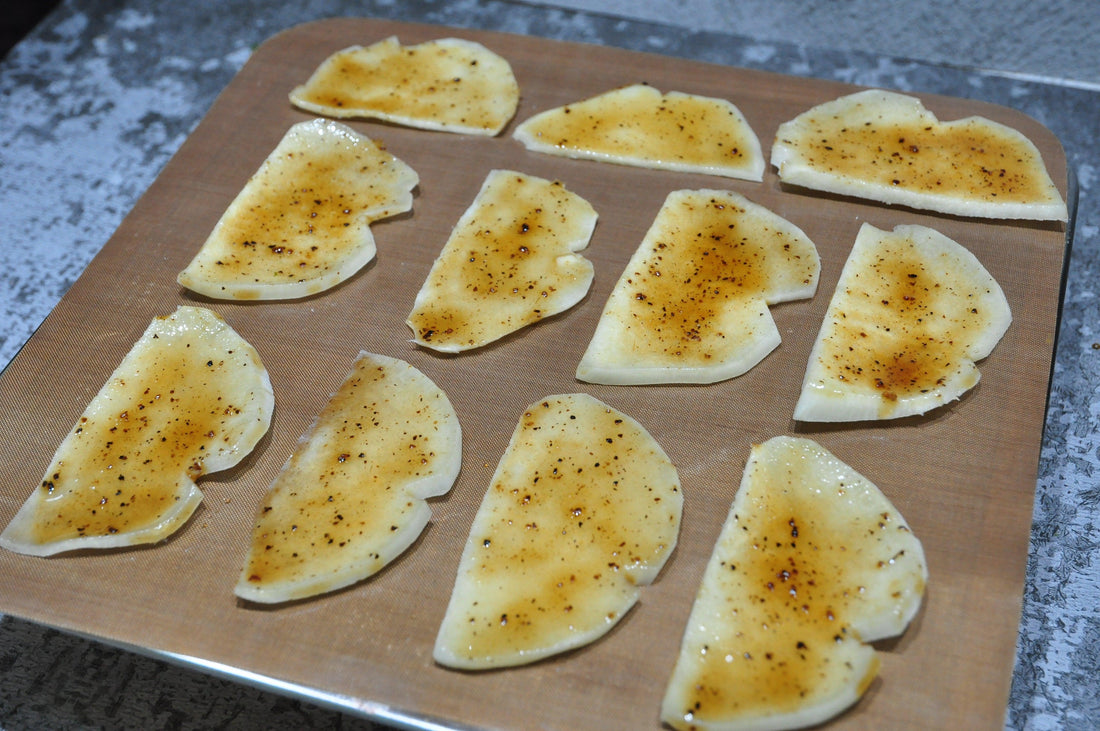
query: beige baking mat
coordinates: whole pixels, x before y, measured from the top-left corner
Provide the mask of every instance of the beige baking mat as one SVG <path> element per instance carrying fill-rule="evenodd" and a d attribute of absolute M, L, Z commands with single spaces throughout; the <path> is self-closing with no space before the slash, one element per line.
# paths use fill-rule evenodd
<path fill-rule="evenodd" d="M 656 729 L 659 704 L 703 568 L 733 496 L 751 443 L 780 434 L 809 435 L 875 482 L 902 512 L 926 547 L 930 576 L 924 608 L 902 639 L 881 643 L 882 673 L 861 702 L 834 722 L 835 728 L 1000 728 L 1009 691 L 1065 247 L 1064 226 L 956 219 L 784 189 L 770 169 L 762 184 L 566 160 L 529 153 L 509 136 L 478 139 L 363 122 L 350 123 L 416 169 L 421 180 L 412 213 L 374 226 L 378 259 L 339 288 L 303 301 L 237 304 L 197 300 L 174 283 L 231 199 L 291 124 L 310 117 L 290 106 L 286 95 L 332 51 L 396 34 L 406 43 L 451 35 L 479 40 L 511 61 L 523 91 L 517 118 L 631 82 L 727 98 L 740 107 L 768 150 L 777 125 L 810 106 L 854 90 L 842 85 L 537 38 L 380 21 L 340 19 L 305 25 L 277 36 L 260 47 L 97 257 L 0 379 L 0 459 L 6 468 L 0 491 L 0 519 L 5 525 L 40 478 L 59 441 L 153 316 L 190 302 L 211 306 L 258 349 L 271 374 L 278 405 L 269 435 L 240 467 L 204 481 L 205 503 L 173 538 L 155 547 L 41 559 L 0 551 L 0 611 L 162 655 L 179 654 L 229 671 L 268 677 L 366 713 L 392 712 L 466 727 Z M 658 579 L 616 629 L 592 646 L 532 666 L 480 674 L 449 671 L 432 664 L 431 651 L 469 524 L 523 407 L 544 395 L 584 390 L 639 419 L 665 448 L 681 473 L 685 502 L 680 545 Z M 260 495 L 361 349 L 405 359 L 434 379 L 452 398 L 464 430 L 464 468 L 450 495 L 433 501 L 434 520 L 411 550 L 379 575 L 348 590 L 306 602 L 266 609 L 237 602 L 233 590 Z M 783 344 L 740 379 L 707 386 L 607 387 L 582 384 L 572 376 L 606 297 L 669 190 L 702 187 L 732 188 L 803 227 L 822 253 L 821 283 L 815 299 L 773 307 Z M 959 402 L 924 416 L 891 423 L 806 427 L 791 418 L 809 350 L 849 248 L 863 221 L 888 229 L 901 222 L 931 225 L 973 251 L 1003 286 L 1015 318 L 1010 330 L 981 368 L 982 383 Z M 429 265 L 489 170 L 509 168 L 561 181 L 591 202 L 601 217 L 587 252 L 597 276 L 589 296 L 573 310 L 478 351 L 448 358 L 414 346 L 404 321 Z M 1020 129 L 1036 143 L 1064 194 L 1067 178 L 1064 154 L 1050 131 L 1013 110 L 960 99 L 924 97 L 941 120 L 980 113 Z"/>

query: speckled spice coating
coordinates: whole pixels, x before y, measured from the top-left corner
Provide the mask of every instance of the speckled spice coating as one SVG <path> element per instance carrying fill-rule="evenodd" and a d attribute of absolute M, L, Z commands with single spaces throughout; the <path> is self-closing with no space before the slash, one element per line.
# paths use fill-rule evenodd
<path fill-rule="evenodd" d="M 1007 724 L 1010 729 L 1091 728 L 1100 714 L 1095 684 L 1100 674 L 1100 571 L 1097 567 L 1100 491 L 1094 476 L 1100 466 L 1100 313 L 1095 289 L 1099 280 L 1100 208 L 1095 191 L 1100 167 L 1094 141 L 1100 137 L 1100 93 L 856 53 L 819 50 L 502 2 L 306 2 L 276 6 L 248 0 L 220 3 L 216 20 L 188 5 L 145 1 L 69 0 L 0 64 L 0 204 L 5 217 L 0 236 L 5 265 L 0 272 L 0 363 L 7 363 L 103 244 L 257 44 L 278 31 L 309 20 L 340 15 L 363 15 L 482 28 L 611 45 L 711 62 L 896 89 L 981 99 L 1019 109 L 1047 125 L 1062 141 L 1079 186 L 1079 199 L 1040 467 L 1020 641 Z M 4 617 L 0 627 L 0 725 L 7 727 L 204 727 L 265 728 L 273 726 L 371 728 L 371 724 Z"/>

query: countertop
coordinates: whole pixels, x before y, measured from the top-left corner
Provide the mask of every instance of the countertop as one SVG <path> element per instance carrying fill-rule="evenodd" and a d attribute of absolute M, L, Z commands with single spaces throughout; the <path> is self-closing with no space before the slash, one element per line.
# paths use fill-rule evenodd
<path fill-rule="evenodd" d="M 965 65 L 908 60 L 810 31 L 806 46 L 743 27 L 739 36 L 728 28 L 683 22 L 691 2 L 638 2 L 632 11 L 615 2 L 562 2 L 578 10 L 547 7 L 551 3 L 397 0 L 358 3 L 322 0 L 293 3 L 228 0 L 214 10 L 152 0 L 69 0 L 56 9 L 0 63 L 0 242 L 4 265 L 0 273 L 0 365 L 7 364 L 86 266 L 257 45 L 280 30 L 323 17 L 359 15 L 480 28 L 616 46 L 730 65 L 907 91 L 967 97 L 1010 106 L 1036 118 L 1061 138 L 1079 194 L 1041 457 L 1017 657 L 1005 727 L 1016 729 L 1100 728 L 1100 529 L 1100 317 L 1097 287 L 1100 280 L 1100 198 L 1096 189 L 1100 167 L 1100 81 L 1088 72 L 1063 75 L 1028 58 L 990 70 Z M 375 728 L 369 721 L 4 616 L 0 620 L 0 728 Z"/>

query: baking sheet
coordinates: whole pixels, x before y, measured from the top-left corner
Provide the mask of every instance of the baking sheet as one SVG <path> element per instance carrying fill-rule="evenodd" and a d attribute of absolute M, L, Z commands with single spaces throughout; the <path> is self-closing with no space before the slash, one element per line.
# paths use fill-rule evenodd
<path fill-rule="evenodd" d="M 5 525 L 37 483 L 56 446 L 152 317 L 184 304 L 209 305 L 257 348 L 270 372 L 278 404 L 270 432 L 241 466 L 203 480 L 204 504 L 188 524 L 168 541 L 153 547 L 41 559 L 0 551 L 0 611 L 392 722 L 486 728 L 658 728 L 658 707 L 699 579 L 734 494 L 750 445 L 781 433 L 811 436 L 875 482 L 904 515 L 926 548 L 930 577 L 924 608 L 902 638 L 877 644 L 883 660 L 879 677 L 859 704 L 833 722 L 835 728 L 1002 728 L 1013 664 L 1033 498 L 1066 245 L 1065 225 L 952 218 L 784 188 L 770 169 L 761 183 L 567 160 L 529 153 L 509 136 L 516 123 L 536 112 L 629 83 L 728 98 L 740 108 L 768 150 L 777 124 L 855 87 L 605 48 L 511 35 L 364 19 L 338 19 L 303 25 L 261 45 L 86 271 L 0 378 L 0 456 L 7 469 L 0 490 L 0 519 Z M 586 648 L 532 666 L 484 673 L 455 672 L 434 665 L 430 654 L 469 524 L 524 406 L 546 395 L 583 390 L 634 416 L 657 438 L 679 469 L 686 501 L 679 545 L 657 581 L 609 636 Z M 374 225 L 378 259 L 342 286 L 304 301 L 238 304 L 203 300 L 174 283 L 225 208 L 291 124 L 311 117 L 290 106 L 285 95 L 333 51 L 395 34 L 406 44 L 450 35 L 480 41 L 512 62 L 523 94 L 515 122 L 497 139 L 482 139 L 350 121 L 418 171 L 421 180 L 412 213 Z M 239 602 L 232 593 L 261 494 L 362 348 L 407 360 L 437 382 L 453 400 L 464 430 L 462 474 L 449 495 L 432 501 L 433 521 L 411 550 L 376 577 L 333 595 L 273 608 Z M 818 246 L 823 266 L 817 297 L 771 308 L 784 342 L 756 368 L 735 380 L 707 386 L 608 387 L 580 383 L 572 376 L 608 293 L 670 190 L 704 187 L 732 188 L 799 225 Z M 972 250 L 1003 287 L 1014 315 L 1013 326 L 981 368 L 982 382 L 959 402 L 921 417 L 877 424 L 803 426 L 790 419 L 809 351 L 848 251 L 863 221 L 888 229 L 901 222 L 932 226 Z M 591 202 L 601 216 L 587 254 L 597 269 L 589 297 L 572 310 L 479 351 L 447 357 L 414 346 L 404 319 L 433 259 L 490 169 L 508 168 L 559 180 Z M 1050 131 L 1014 110 L 968 100 L 925 95 L 925 104 L 943 120 L 979 113 L 1017 128 L 1036 143 L 1064 196 L 1068 186 L 1065 154 Z"/>

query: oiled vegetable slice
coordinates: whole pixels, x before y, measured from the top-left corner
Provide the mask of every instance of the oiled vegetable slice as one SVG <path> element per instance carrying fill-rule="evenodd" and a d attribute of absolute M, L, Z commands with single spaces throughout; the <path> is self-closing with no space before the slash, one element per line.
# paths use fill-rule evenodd
<path fill-rule="evenodd" d="M 762 180 L 765 163 L 758 138 L 738 108 L 728 100 L 674 91 L 664 93 L 646 84 L 634 84 L 609 91 L 590 98 L 539 113 L 520 124 L 512 135 L 530 150 L 546 154 L 633 166 L 705 174 L 758 181 Z"/>
<path fill-rule="evenodd" d="M 444 353 L 475 349 L 576 305 L 588 291 L 594 276 L 592 263 L 577 252 L 587 247 L 598 216 L 589 203 L 557 182 L 509 170 L 491 170 L 474 201 L 456 224 L 415 299 L 407 322 L 418 344 Z"/>
<path fill-rule="evenodd" d="M 179 307 L 172 315 L 155 318 L 92 401 L 58 448 L 42 480 L 0 536 L 0 546 L 21 553 L 44 556 L 79 549 L 99 549 L 158 542 L 186 523 L 203 498 L 195 481 L 204 474 L 233 467 L 248 454 L 267 431 L 274 405 L 270 379 L 256 351 L 217 314 L 205 308 Z"/>
<path fill-rule="evenodd" d="M 593 97 L 541 112 L 518 126 L 513 136 L 533 152 L 626 165 L 753 180 L 763 180 L 764 161 L 759 140 L 738 108 L 727 100 L 676 91 L 662 92 L 644 83 L 610 90 Z"/>
<path fill-rule="evenodd" d="M 449 491 L 461 465 L 461 430 L 456 414 L 444 392 L 420 371 L 402 360 L 364 352 L 274 481 L 264 499 L 253 530 L 251 544 L 236 589 L 237 596 L 257 602 L 273 603 L 299 599 L 341 588 L 376 573 L 415 542 L 432 515 L 426 499 Z"/>
<path fill-rule="evenodd" d="M 682 640 L 681 650 L 662 702 L 661 719 L 674 728 L 698 730 L 789 729 L 813 726 L 838 714 L 859 699 L 878 672 L 879 660 L 869 642 L 901 634 L 918 611 L 928 575 L 922 546 L 900 514 L 876 486 L 812 440 L 779 436 L 753 448 L 731 509 L 706 568 Z"/>
<path fill-rule="evenodd" d="M 318 119 L 293 125 L 224 213 L 194 259 L 176 278 L 182 286 L 211 298 L 237 300 L 297 299 L 324 291 L 353 276 L 376 256 L 376 246 L 369 224 L 412 209 L 412 191 L 418 183 L 417 172 L 364 136 L 341 123 Z"/>
<path fill-rule="evenodd" d="M 941 123 L 916 97 L 880 90 L 865 90 L 817 106 L 778 127 L 770 158 L 782 181 L 812 189 L 963 216 L 1012 219 L 1067 220 L 1067 206 L 1047 171 L 1037 147 L 1019 131 L 978 115 Z"/>
<path fill-rule="evenodd" d="M 372 118 L 410 127 L 450 132 L 492 136 L 498 134 L 514 115 L 519 99 L 519 87 L 508 61 L 481 44 L 460 38 L 444 38 L 404 47 L 396 37 L 390 37 L 366 47 L 354 46 L 335 53 L 321 64 L 306 83 L 294 89 L 290 95 L 291 102 L 298 107 L 322 115 L 341 118 Z"/>
<path fill-rule="evenodd" d="M 794 415 L 797 420 L 828 422 L 889 419 L 921 414 L 956 399 L 976 385 L 981 375 L 975 362 L 989 355 L 1011 324 L 1011 311 L 1000 286 L 970 251 L 932 228 L 902 224 L 889 233 L 865 223 L 861 228 L 838 283 L 811 353 Z"/>
<path fill-rule="evenodd" d="M 821 264 L 814 243 L 795 225 L 736 193 L 716 190 L 682 190 L 671 193 L 613 289 L 575 375 L 582 381 L 609 384 L 679 383 L 710 383 L 738 376 L 748 371 L 779 345 L 781 338 L 767 305 L 814 296 Z"/>
<path fill-rule="evenodd" d="M 659 445 L 638 422 L 586 394 L 564 394 L 531 404 L 521 417 L 474 520 L 461 559 L 452 595 L 433 650 L 437 662 L 454 668 L 481 669 L 520 665 L 588 644 L 609 631 L 637 601 L 642 585 L 652 583 L 677 543 L 682 502 L 677 472 Z"/>

